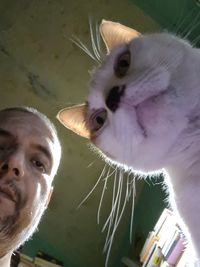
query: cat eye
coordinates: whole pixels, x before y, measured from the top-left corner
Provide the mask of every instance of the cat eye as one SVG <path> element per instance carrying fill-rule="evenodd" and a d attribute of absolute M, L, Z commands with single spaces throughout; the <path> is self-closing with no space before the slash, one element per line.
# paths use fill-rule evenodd
<path fill-rule="evenodd" d="M 92 116 L 91 116 L 89 121 L 90 127 L 92 131 L 97 132 L 104 124 L 107 118 L 107 111 L 104 109 L 100 109 L 102 110 L 99 110 L 92 114 Z"/>
<path fill-rule="evenodd" d="M 114 67 L 115 75 L 120 78 L 124 77 L 127 73 L 128 70 L 130 66 L 130 62 L 131 58 L 130 51 L 127 51 L 123 52 L 123 53 L 118 56 L 120 57 L 118 57 Z"/>

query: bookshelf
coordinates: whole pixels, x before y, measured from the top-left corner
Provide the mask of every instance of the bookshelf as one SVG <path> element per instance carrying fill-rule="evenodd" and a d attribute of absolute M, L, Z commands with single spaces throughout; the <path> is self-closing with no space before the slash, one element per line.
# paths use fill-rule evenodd
<path fill-rule="evenodd" d="M 62 267 L 64 266 L 62 262 L 59 260 L 41 251 L 38 251 L 36 256 L 35 257 L 31 257 L 18 251 L 14 253 L 14 255 L 13 259 L 14 259 L 11 264 L 11 267 Z"/>
<path fill-rule="evenodd" d="M 162 212 L 155 225 L 153 229 L 149 233 L 144 244 L 139 256 L 140 260 L 139 262 L 135 262 L 128 258 L 123 258 L 122 261 L 125 266 L 130 267 L 185 267 L 190 265 L 188 261 L 189 257 L 189 252 L 185 245 L 186 240 L 179 226 L 176 218 L 170 210 L 165 208 Z"/>
<path fill-rule="evenodd" d="M 186 254 L 187 256 L 187 250 L 185 246 L 185 238 L 183 234 L 173 213 L 168 209 L 164 209 L 159 218 L 153 230 L 149 234 L 146 240 L 142 250 L 140 254 L 140 261 L 142 267 L 173 267 L 171 266 L 180 267 L 184 267 L 188 264 Z"/>

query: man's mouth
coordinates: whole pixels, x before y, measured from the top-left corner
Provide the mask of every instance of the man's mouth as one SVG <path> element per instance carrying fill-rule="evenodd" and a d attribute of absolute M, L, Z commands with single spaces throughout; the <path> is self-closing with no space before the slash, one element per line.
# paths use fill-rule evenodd
<path fill-rule="evenodd" d="M 0 195 L 1 195 L 6 198 L 14 202 L 15 203 L 17 203 L 18 199 L 16 192 L 16 191 L 12 186 L 8 185 L 0 185 Z"/>

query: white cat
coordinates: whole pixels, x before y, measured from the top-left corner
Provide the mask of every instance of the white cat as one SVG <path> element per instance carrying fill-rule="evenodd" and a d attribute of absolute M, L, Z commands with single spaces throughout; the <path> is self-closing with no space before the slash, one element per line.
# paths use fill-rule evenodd
<path fill-rule="evenodd" d="M 95 72 L 92 78 L 89 93 L 86 104 L 62 110 L 58 115 L 59 120 L 68 128 L 85 137 L 90 138 L 91 142 L 108 158 L 121 166 L 125 165 L 139 171 L 148 172 L 164 168 L 168 174 L 166 182 L 170 189 L 170 197 L 174 207 L 178 212 L 188 229 L 192 239 L 198 258 L 200 257 L 200 50 L 196 49 L 188 42 L 168 33 L 159 33 L 142 35 L 129 28 L 117 23 L 103 21 L 100 30 L 109 52 L 101 66 Z"/>

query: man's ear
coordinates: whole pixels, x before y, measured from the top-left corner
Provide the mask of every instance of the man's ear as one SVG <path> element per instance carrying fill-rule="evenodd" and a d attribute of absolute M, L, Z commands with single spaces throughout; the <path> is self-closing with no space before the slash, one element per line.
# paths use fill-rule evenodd
<path fill-rule="evenodd" d="M 45 206 L 48 207 L 49 203 L 51 199 L 51 198 L 54 188 L 52 185 L 51 188 L 50 188 L 47 200 Z"/>

